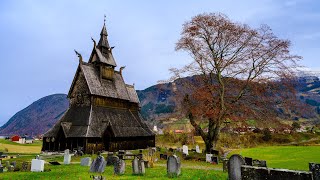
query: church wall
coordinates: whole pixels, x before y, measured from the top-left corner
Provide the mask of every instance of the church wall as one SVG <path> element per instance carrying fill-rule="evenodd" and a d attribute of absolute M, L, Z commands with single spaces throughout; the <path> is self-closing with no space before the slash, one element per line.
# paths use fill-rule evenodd
<path fill-rule="evenodd" d="M 117 99 L 109 98 L 94 96 L 93 99 L 92 104 L 95 106 L 108 107 L 123 108 L 127 108 L 131 110 L 132 111 L 138 111 L 139 109 L 139 108 L 138 104 L 129 102 L 123 100 Z"/>

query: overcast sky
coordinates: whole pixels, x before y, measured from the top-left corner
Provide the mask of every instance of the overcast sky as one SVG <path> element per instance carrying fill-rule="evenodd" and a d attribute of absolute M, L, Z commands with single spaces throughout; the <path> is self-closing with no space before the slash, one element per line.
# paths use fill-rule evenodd
<path fill-rule="evenodd" d="M 243 0 L 239 1 L 231 0 L 163 0 L 159 1 L 141 0 L 119 0 L 115 1 L 103 0 L 99 1 L 71 0 L 48 1 L 38 0 L 0 0 L 0 53 L 1 57 L 0 74 L 0 126 L 16 113 L 38 99 L 47 95 L 58 93 L 67 93 L 78 64 L 78 60 L 73 50 L 78 50 L 87 61 L 93 48 L 91 37 L 98 41 L 100 32 L 103 25 L 103 15 L 107 16 L 106 24 L 109 36 L 109 42 L 111 46 L 115 46 L 113 53 L 119 67 L 125 65 L 124 76 L 127 83 L 135 85 L 136 89 L 144 89 L 154 84 L 159 80 L 170 78 L 169 67 L 180 67 L 190 61 L 188 54 L 181 52 L 175 52 L 174 47 L 180 35 L 182 24 L 198 14 L 206 12 L 220 12 L 225 14 L 235 21 L 248 24 L 255 28 L 262 24 L 268 24 L 279 38 L 291 39 L 293 45 L 291 50 L 295 54 L 303 56 L 301 64 L 314 70 L 320 70 L 319 58 L 320 54 L 320 1 L 314 0 Z"/>

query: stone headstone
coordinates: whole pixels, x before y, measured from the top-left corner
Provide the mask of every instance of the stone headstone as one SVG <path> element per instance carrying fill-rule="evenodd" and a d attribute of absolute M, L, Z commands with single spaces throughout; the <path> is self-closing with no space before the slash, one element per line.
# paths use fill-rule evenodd
<path fill-rule="evenodd" d="M 227 172 L 228 170 L 228 160 L 227 159 L 223 159 L 223 172 Z"/>
<path fill-rule="evenodd" d="M 8 168 L 10 165 L 10 161 L 6 161 L 6 167 Z"/>
<path fill-rule="evenodd" d="M 119 175 L 121 175 L 125 173 L 125 161 L 123 159 L 119 159 L 115 162 L 114 167 L 114 174 Z"/>
<path fill-rule="evenodd" d="M 176 177 L 180 175 L 181 171 L 181 163 L 180 158 L 175 155 L 171 155 L 173 156 L 169 156 L 167 162 L 167 175 L 170 177 Z"/>
<path fill-rule="evenodd" d="M 119 158 L 112 153 L 108 153 L 108 155 L 106 159 L 107 166 L 109 166 L 114 165 Z"/>
<path fill-rule="evenodd" d="M 198 145 L 196 145 L 196 151 L 197 153 L 201 153 L 200 149 Z"/>
<path fill-rule="evenodd" d="M 83 166 L 90 166 L 92 162 L 92 159 L 89 157 L 85 157 L 87 158 L 81 158 L 81 162 L 80 165 Z"/>
<path fill-rule="evenodd" d="M 23 162 L 21 166 L 21 171 L 30 171 L 30 167 L 28 162 Z"/>
<path fill-rule="evenodd" d="M 183 148 L 183 153 L 187 155 L 189 155 L 188 152 L 188 146 L 184 145 L 183 144 L 182 150 Z"/>
<path fill-rule="evenodd" d="M 16 161 L 14 161 L 9 164 L 12 165 L 15 169 L 16 167 Z"/>
<path fill-rule="evenodd" d="M 166 154 L 160 154 L 160 159 L 168 160 L 167 159 L 168 155 Z"/>
<path fill-rule="evenodd" d="M 267 165 L 266 161 L 262 160 L 258 160 L 256 159 L 252 161 L 252 166 L 265 167 L 267 167 Z"/>
<path fill-rule="evenodd" d="M 313 180 L 320 180 L 320 164 L 314 163 L 309 163 L 309 171 L 311 171 L 313 176 Z"/>
<path fill-rule="evenodd" d="M 206 162 L 212 163 L 210 162 L 212 162 L 212 158 L 213 154 L 206 154 Z"/>
<path fill-rule="evenodd" d="M 99 155 L 92 163 L 90 167 L 90 172 L 94 172 L 103 173 L 105 169 L 106 165 L 106 162 L 103 156 Z"/>
<path fill-rule="evenodd" d="M 219 160 L 217 156 L 212 156 L 211 159 L 211 163 L 216 164 L 220 163 L 219 162 Z"/>
<path fill-rule="evenodd" d="M 241 180 L 241 166 L 245 164 L 245 162 L 242 156 L 240 155 L 235 154 L 233 155 L 229 158 L 228 165 L 228 176 L 230 180 Z"/>
<path fill-rule="evenodd" d="M 44 160 L 32 159 L 31 166 L 31 171 L 34 172 L 43 172 L 44 170 Z"/>
<path fill-rule="evenodd" d="M 245 157 L 245 164 L 249 166 L 253 166 L 253 159 L 249 157 Z"/>
<path fill-rule="evenodd" d="M 7 167 L 8 171 L 9 172 L 13 172 L 14 170 L 14 166 L 12 165 L 10 165 Z"/>
<path fill-rule="evenodd" d="M 140 174 L 142 175 L 145 174 L 145 163 L 143 159 L 140 159 L 139 162 L 139 166 L 138 166 Z"/>
<path fill-rule="evenodd" d="M 136 175 L 141 175 L 145 174 L 145 170 L 144 161 L 145 160 L 139 159 L 136 157 L 135 157 L 132 162 L 132 166 L 133 174 Z"/>
<path fill-rule="evenodd" d="M 71 160 L 71 155 L 69 149 L 66 149 L 64 152 L 64 164 L 70 164 Z"/>
<path fill-rule="evenodd" d="M 149 161 L 144 160 L 144 164 L 145 168 L 150 168 L 150 165 Z"/>

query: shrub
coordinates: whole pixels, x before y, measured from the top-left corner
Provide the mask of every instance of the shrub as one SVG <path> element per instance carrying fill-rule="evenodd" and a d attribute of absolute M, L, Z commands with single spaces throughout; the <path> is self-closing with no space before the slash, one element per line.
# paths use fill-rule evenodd
<path fill-rule="evenodd" d="M 263 140 L 266 141 L 270 141 L 272 137 L 271 134 L 270 130 L 268 128 L 264 128 L 262 131 L 263 136 L 262 137 Z"/>

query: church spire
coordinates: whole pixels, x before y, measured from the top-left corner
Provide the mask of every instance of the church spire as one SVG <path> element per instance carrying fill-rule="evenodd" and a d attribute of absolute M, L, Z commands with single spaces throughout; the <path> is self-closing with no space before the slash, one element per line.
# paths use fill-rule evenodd
<path fill-rule="evenodd" d="M 100 34 L 100 39 L 98 43 L 98 46 L 99 48 L 103 47 L 108 49 L 110 48 L 107 37 L 108 35 L 106 28 L 105 21 L 106 21 L 106 17 L 104 14 L 104 24 Z"/>

